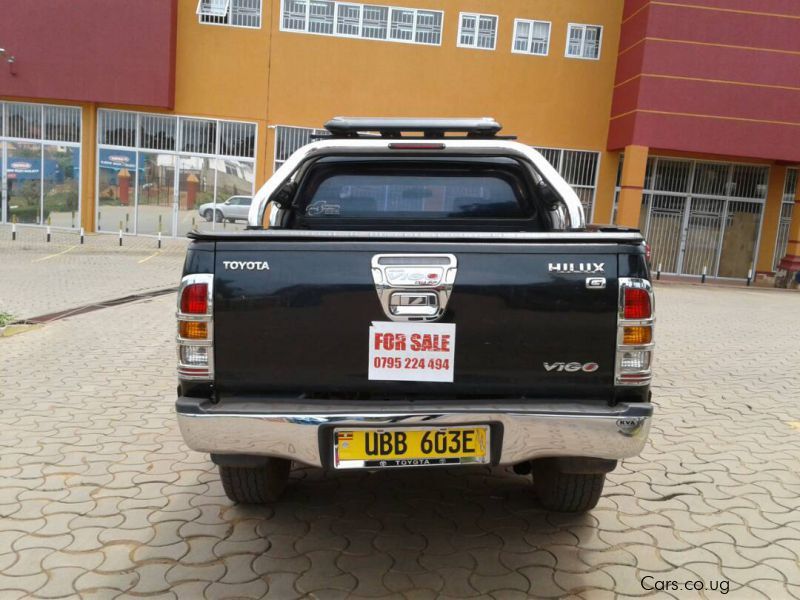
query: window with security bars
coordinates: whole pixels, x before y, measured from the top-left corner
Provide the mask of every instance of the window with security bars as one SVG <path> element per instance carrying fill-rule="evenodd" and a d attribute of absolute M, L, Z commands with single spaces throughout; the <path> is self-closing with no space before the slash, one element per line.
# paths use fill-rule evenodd
<path fill-rule="evenodd" d="M 512 52 L 546 56 L 549 52 L 549 46 L 551 26 L 551 22 L 519 19 L 515 19 L 515 25 Z"/>
<path fill-rule="evenodd" d="M 458 40 L 458 47 L 465 47 L 490 50 L 495 50 L 498 22 L 498 16 L 472 13 L 460 13 Z"/>
<path fill-rule="evenodd" d="M 753 273 L 757 247 L 769 177 L 769 166 L 699 161 L 651 155 L 648 159 L 643 189 L 639 226 L 651 247 L 653 267 L 663 272 L 684 275 L 736 278 L 744 279 Z M 617 178 L 617 199 L 620 191 L 620 177 Z"/>
<path fill-rule="evenodd" d="M 288 126 L 276 126 L 274 161 L 274 170 L 276 170 L 285 163 L 288 158 L 297 150 L 303 146 L 313 141 L 312 135 L 323 135 L 329 132 L 323 129 Z"/>
<path fill-rule="evenodd" d="M 199 0 L 196 12 L 200 22 L 206 24 L 225 25 L 248 28 L 261 28 L 262 0 Z"/>
<path fill-rule="evenodd" d="M 578 24 L 569 24 L 568 29 L 567 42 L 565 54 L 568 57 L 595 60 L 599 59 L 601 47 L 602 30 L 602 26 Z"/>
<path fill-rule="evenodd" d="M 534 147 L 559 173 L 573 189 L 578 196 L 583 206 L 587 223 L 592 221 L 594 201 L 596 192 L 598 168 L 600 157 L 600 152 Z"/>
<path fill-rule="evenodd" d="M 313 34 L 430 45 L 440 45 L 443 20 L 443 11 L 405 8 L 329 0 L 281 0 L 281 30 Z"/>
<path fill-rule="evenodd" d="M 72 142 L 80 142 L 81 128 L 81 108 L 65 106 L 45 105 L 29 103 L 0 102 L 0 137 L 21 139 Z"/>
<path fill-rule="evenodd" d="M 130 148 L 138 148 L 163 152 L 178 152 L 195 154 L 218 155 L 254 159 L 255 155 L 255 145 L 256 127 L 254 123 L 206 119 L 102 109 L 99 112 L 98 133 L 98 143 L 102 145 Z"/>

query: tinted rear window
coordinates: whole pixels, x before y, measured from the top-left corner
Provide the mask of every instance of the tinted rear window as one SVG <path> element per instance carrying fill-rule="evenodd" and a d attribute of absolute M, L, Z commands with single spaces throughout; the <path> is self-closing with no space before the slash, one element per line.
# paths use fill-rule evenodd
<path fill-rule="evenodd" d="M 462 218 L 522 218 L 526 216 L 521 208 L 519 198 L 509 179 L 497 175 L 428 174 L 398 172 L 383 174 L 333 174 L 322 180 L 314 191 L 305 208 L 305 218 L 339 218 L 412 218 L 417 219 Z"/>

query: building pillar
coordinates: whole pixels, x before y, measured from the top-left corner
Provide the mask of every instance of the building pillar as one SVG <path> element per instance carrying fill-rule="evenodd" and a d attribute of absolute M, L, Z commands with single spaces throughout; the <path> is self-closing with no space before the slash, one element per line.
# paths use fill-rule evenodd
<path fill-rule="evenodd" d="M 763 278 L 772 274 L 776 240 L 779 224 L 785 185 L 787 167 L 779 165 L 773 165 L 770 170 L 767 195 L 764 207 L 764 212 L 760 237 L 759 252 L 756 263 L 756 278 Z"/>
<path fill-rule="evenodd" d="M 625 148 L 623 165 L 621 177 L 616 223 L 620 225 L 635 228 L 639 227 L 640 216 L 642 203 L 642 194 L 646 171 L 649 148 L 645 146 L 630 145 Z"/>
<path fill-rule="evenodd" d="M 620 155 L 618 152 L 602 152 L 601 154 L 599 170 L 595 195 L 594 212 L 592 222 L 599 224 L 607 224 L 612 223 L 613 208 L 617 175 Z"/>
<path fill-rule="evenodd" d="M 785 255 L 778 265 L 775 281 L 775 286 L 784 288 L 793 287 L 800 287 L 800 185 L 798 185 L 795 192 L 794 205 L 792 216 L 788 232 L 788 241 Z"/>
<path fill-rule="evenodd" d="M 81 212 L 81 225 L 87 233 L 96 231 L 96 208 L 95 203 L 96 199 L 97 137 L 97 104 L 89 103 L 82 106 L 82 132 L 81 155 L 81 190 L 80 194 Z"/>

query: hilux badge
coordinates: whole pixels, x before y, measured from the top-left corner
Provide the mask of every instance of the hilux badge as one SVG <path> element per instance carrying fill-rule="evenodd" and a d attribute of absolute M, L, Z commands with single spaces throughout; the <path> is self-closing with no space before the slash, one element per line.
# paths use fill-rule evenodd
<path fill-rule="evenodd" d="M 553 272 L 565 274 L 583 274 L 604 273 L 604 267 L 605 263 L 588 263 L 548 263 L 548 272 Z"/>

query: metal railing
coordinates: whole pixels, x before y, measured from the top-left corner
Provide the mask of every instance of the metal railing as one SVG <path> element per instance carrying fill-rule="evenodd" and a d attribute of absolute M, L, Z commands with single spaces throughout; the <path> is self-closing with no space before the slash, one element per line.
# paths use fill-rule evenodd
<path fill-rule="evenodd" d="M 777 233 L 772 270 L 777 270 L 778 264 L 785 254 L 788 243 L 790 226 L 793 212 L 798 179 L 798 169 L 792 168 L 787 170 L 784 186 L 783 202 L 782 202 Z"/>

